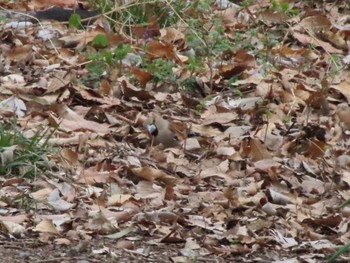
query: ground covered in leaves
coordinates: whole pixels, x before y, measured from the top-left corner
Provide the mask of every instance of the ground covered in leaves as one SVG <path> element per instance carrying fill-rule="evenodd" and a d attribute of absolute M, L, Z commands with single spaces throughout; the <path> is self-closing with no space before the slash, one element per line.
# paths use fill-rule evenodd
<path fill-rule="evenodd" d="M 348 261 L 350 177 L 349 135 L 350 131 L 350 88 L 349 53 L 350 30 L 349 3 L 345 1 L 140 1 L 81 1 L 79 7 L 99 10 L 98 15 L 82 20 L 79 12 L 59 21 L 39 19 L 24 10 L 46 10 L 49 4 L 44 1 L 35 0 L 15 3 L 0 2 L 1 17 L 0 32 L 0 262 L 312 262 L 326 262 L 332 255 L 340 261 Z M 59 7 L 74 7 L 77 1 L 46 1 Z"/>

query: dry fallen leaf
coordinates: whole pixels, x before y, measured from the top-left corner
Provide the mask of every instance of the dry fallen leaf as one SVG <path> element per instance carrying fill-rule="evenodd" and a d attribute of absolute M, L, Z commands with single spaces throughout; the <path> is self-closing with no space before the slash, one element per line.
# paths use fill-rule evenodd
<path fill-rule="evenodd" d="M 250 155 L 252 159 L 252 161 L 258 161 L 266 159 L 271 159 L 272 157 L 270 151 L 269 153 L 265 146 L 265 145 L 260 142 L 259 140 L 255 139 L 251 139 L 250 142 L 251 152 L 250 150 Z"/>
<path fill-rule="evenodd" d="M 52 220 L 48 219 L 44 219 L 32 230 L 36 232 L 46 233 L 50 233 L 56 235 L 60 234 L 59 233 L 55 226 L 52 222 Z"/>

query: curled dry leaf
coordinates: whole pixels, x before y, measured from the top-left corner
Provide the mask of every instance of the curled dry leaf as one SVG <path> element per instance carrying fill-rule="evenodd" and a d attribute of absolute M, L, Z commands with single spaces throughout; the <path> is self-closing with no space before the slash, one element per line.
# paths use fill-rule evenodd
<path fill-rule="evenodd" d="M 26 231 L 25 227 L 17 223 L 13 222 L 5 221 L 1 221 L 0 224 L 0 229 L 2 233 L 4 233 L 12 235 L 17 236 L 24 233 Z"/>
<path fill-rule="evenodd" d="M 283 248 L 288 248 L 299 245 L 298 244 L 298 243 L 294 238 L 290 237 L 286 237 L 281 234 L 278 230 L 271 230 L 273 235 L 274 236 L 276 241 L 281 244 Z"/>
<path fill-rule="evenodd" d="M 162 223 L 160 222 L 171 223 L 176 223 L 179 217 L 175 213 L 166 211 L 155 211 L 153 212 L 147 212 L 143 213 L 143 212 L 137 214 L 132 218 L 135 220 L 140 222 L 141 221 L 148 221 L 156 223 Z"/>
<path fill-rule="evenodd" d="M 130 227 L 126 228 L 125 228 L 120 231 L 113 234 L 107 235 L 106 236 L 107 238 L 114 239 L 118 239 L 123 237 L 136 230 L 134 229 L 136 228 Z"/>
<path fill-rule="evenodd" d="M 32 50 L 33 46 L 31 45 L 25 45 L 21 46 L 15 46 L 7 50 L 6 51 L 6 57 L 7 57 L 12 60 L 23 61 L 25 61 L 29 59 L 32 54 Z M 3 51 L 5 51 L 4 49 Z"/>
<path fill-rule="evenodd" d="M 79 165 L 78 156 L 77 152 L 72 151 L 72 150 L 67 148 L 63 148 L 60 152 L 60 154 L 63 159 L 69 166 L 69 167 L 73 165 Z"/>
<path fill-rule="evenodd" d="M 102 124 L 92 121 L 85 120 L 83 116 L 79 115 L 72 110 L 65 106 L 60 111 L 60 113 L 62 117 L 61 119 L 57 118 L 53 115 L 50 116 L 51 124 L 55 126 L 59 126 L 62 130 L 69 132 L 76 131 L 87 131 L 85 130 L 96 132 L 96 133 L 104 135 L 110 132 L 110 128 L 106 124 Z"/>
<path fill-rule="evenodd" d="M 99 212 L 90 212 L 91 217 L 89 219 L 88 223 L 85 225 L 88 229 L 100 234 L 104 234 L 104 235 L 113 233 L 116 230 L 117 224 L 116 222 L 112 222 L 115 220 L 109 220 L 102 211 L 97 211 Z"/>
<path fill-rule="evenodd" d="M 96 168 L 98 167 L 92 167 L 88 169 L 82 169 L 79 174 L 79 176 L 77 182 L 82 183 L 86 183 L 90 185 L 95 185 L 101 183 L 105 183 L 115 176 L 118 178 L 118 176 L 116 173 L 107 171 L 100 171 Z"/>
<path fill-rule="evenodd" d="M 150 94 L 150 92 L 144 89 L 140 88 L 138 88 L 130 83 L 125 77 L 122 77 L 118 79 L 122 89 L 122 92 L 125 97 L 130 99 L 134 97 L 142 101 L 151 99 L 155 98 Z"/>
<path fill-rule="evenodd" d="M 114 194 L 108 198 L 107 205 L 108 206 L 121 205 L 125 202 L 132 198 L 134 198 L 133 195 L 127 194 L 121 195 L 123 194 Z"/>
<path fill-rule="evenodd" d="M 227 112 L 229 113 L 217 113 L 209 115 L 204 119 L 203 124 L 203 125 L 207 125 L 215 123 L 226 124 L 238 118 L 238 116 L 236 113 L 232 112 Z"/>
<path fill-rule="evenodd" d="M 133 168 L 129 170 L 135 175 L 147 181 L 152 181 L 158 179 L 163 178 L 167 175 L 165 173 L 160 170 L 154 168 L 148 167 L 143 167 L 139 168 Z"/>
<path fill-rule="evenodd" d="M 27 111 L 26 103 L 25 105 L 24 101 L 14 96 L 12 96 L 0 102 L 0 111 L 4 110 L 4 109 L 13 111 L 17 117 L 21 117 L 25 116 L 25 112 Z"/>
<path fill-rule="evenodd" d="M 44 219 L 32 230 L 36 232 L 46 233 L 50 233 L 56 235 L 60 234 L 59 233 L 52 221 L 53 220 L 48 219 Z"/>
<path fill-rule="evenodd" d="M 161 36 L 161 40 L 162 40 L 167 43 L 174 43 L 178 41 L 184 41 L 185 37 L 185 35 L 181 32 L 174 28 L 170 27 L 168 27 L 160 30 Z"/>
<path fill-rule="evenodd" d="M 285 22 L 288 20 L 288 16 L 285 15 L 285 14 L 268 11 L 265 11 L 260 13 L 260 18 L 264 23 L 269 24 L 280 24 Z"/>
<path fill-rule="evenodd" d="M 216 153 L 219 155 L 227 156 L 231 156 L 236 152 L 234 148 L 232 147 L 219 147 L 216 149 Z"/>
<path fill-rule="evenodd" d="M 65 211 L 70 209 L 74 206 L 72 203 L 68 202 L 60 197 L 60 193 L 58 189 L 54 189 L 50 194 L 48 197 L 48 203 L 54 210 L 61 211 Z"/>
<path fill-rule="evenodd" d="M 136 67 L 130 67 L 129 69 L 131 70 L 139 82 L 144 86 L 153 78 L 152 74 L 141 69 Z"/>
<path fill-rule="evenodd" d="M 18 224 L 21 224 L 27 220 L 28 220 L 28 215 L 26 214 L 18 214 L 20 215 L 6 216 L 0 216 L 0 222 L 10 222 Z"/>
<path fill-rule="evenodd" d="M 7 163 L 12 161 L 14 157 L 14 151 L 16 150 L 17 146 L 18 145 L 14 145 L 12 146 L 6 147 L 2 147 L 2 151 L 0 152 L 1 162 L 2 166 L 6 165 Z"/>
<path fill-rule="evenodd" d="M 277 213 L 276 207 L 271 203 L 269 202 L 267 202 L 263 205 L 262 205 L 261 209 L 268 215 L 276 215 Z"/>
<path fill-rule="evenodd" d="M 133 250 L 134 248 L 134 243 L 132 241 L 124 240 L 119 240 L 116 245 L 116 248 L 119 249 L 124 249 Z"/>
<path fill-rule="evenodd" d="M 325 226 L 333 228 L 338 227 L 342 220 L 343 220 L 342 216 L 338 214 L 339 215 L 331 215 L 327 217 L 323 218 L 309 218 L 304 220 L 303 222 L 308 224 L 311 225 L 321 226 Z"/>
<path fill-rule="evenodd" d="M 199 142 L 196 138 L 190 138 L 186 139 L 184 143 L 185 149 L 187 151 L 193 151 L 201 149 L 201 146 Z"/>
<path fill-rule="evenodd" d="M 31 196 L 35 199 L 40 202 L 46 201 L 50 195 L 50 194 L 52 191 L 52 189 L 47 187 L 32 193 Z"/>
<path fill-rule="evenodd" d="M 285 205 L 289 203 L 291 203 L 291 198 L 284 194 L 282 194 L 272 189 L 268 189 L 266 192 L 266 195 L 268 199 L 271 203 L 283 205 Z"/>
<path fill-rule="evenodd" d="M 266 149 L 265 145 L 260 142 L 260 140 L 254 139 L 252 138 L 250 141 L 250 149 L 251 147 L 250 156 L 253 162 L 254 161 L 259 161 L 265 159 L 271 159 L 272 157 L 270 152 Z"/>
<path fill-rule="evenodd" d="M 175 48 L 172 44 L 168 43 L 165 43 L 157 41 L 150 41 L 152 42 L 148 43 L 148 53 L 150 57 L 163 58 L 167 58 L 167 59 L 179 61 L 179 59 L 176 53 Z"/>
<path fill-rule="evenodd" d="M 68 239 L 66 238 L 58 238 L 54 240 L 54 243 L 58 245 L 64 245 L 68 246 L 71 245 L 72 242 Z"/>

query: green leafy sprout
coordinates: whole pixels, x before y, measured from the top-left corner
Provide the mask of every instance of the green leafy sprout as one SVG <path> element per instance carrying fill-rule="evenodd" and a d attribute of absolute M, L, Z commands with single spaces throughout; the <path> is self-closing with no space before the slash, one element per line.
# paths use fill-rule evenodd
<path fill-rule="evenodd" d="M 11 177 L 14 176 L 21 176 L 31 178 L 35 177 L 39 173 L 51 169 L 51 168 L 48 156 L 53 150 L 48 143 L 48 141 L 52 136 L 54 132 L 47 129 L 42 131 L 38 131 L 31 137 L 26 137 L 17 125 L 13 122 L 10 122 L 7 127 L 3 124 L 0 124 L 0 168 L 0 174 Z"/>

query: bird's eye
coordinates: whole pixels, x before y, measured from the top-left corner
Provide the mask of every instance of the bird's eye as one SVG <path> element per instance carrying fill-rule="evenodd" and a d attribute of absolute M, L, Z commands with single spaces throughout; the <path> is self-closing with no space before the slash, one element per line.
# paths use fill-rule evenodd
<path fill-rule="evenodd" d="M 146 126 L 147 129 L 150 134 L 150 135 L 155 136 L 159 135 L 158 134 L 158 130 L 157 128 L 154 124 L 150 124 Z"/>

